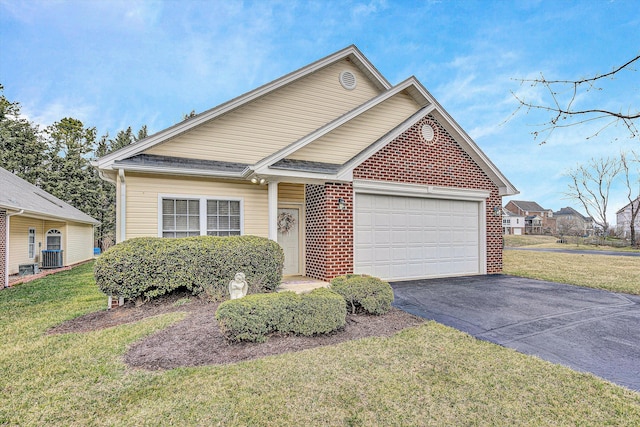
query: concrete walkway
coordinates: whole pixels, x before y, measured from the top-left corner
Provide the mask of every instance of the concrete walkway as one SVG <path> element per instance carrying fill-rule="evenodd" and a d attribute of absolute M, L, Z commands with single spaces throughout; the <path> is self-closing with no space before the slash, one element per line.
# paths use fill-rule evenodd
<path fill-rule="evenodd" d="M 297 293 L 304 293 L 309 292 L 314 289 L 321 287 L 328 287 L 330 283 L 314 279 L 305 276 L 297 275 L 292 276 L 284 276 L 281 285 L 277 289 L 278 292 L 285 291 L 293 291 Z"/>
<path fill-rule="evenodd" d="M 594 289 L 503 275 L 484 275 L 441 279 L 421 280 L 392 283 L 395 296 L 394 306 L 416 315 L 448 325 L 482 339 L 582 371 L 588 372 L 633 390 L 640 391 L 640 296 L 615 293 Z"/>

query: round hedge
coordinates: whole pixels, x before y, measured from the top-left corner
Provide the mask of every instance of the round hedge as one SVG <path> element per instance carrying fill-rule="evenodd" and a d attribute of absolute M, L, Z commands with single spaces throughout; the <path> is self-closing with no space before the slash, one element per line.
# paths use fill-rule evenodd
<path fill-rule="evenodd" d="M 281 281 L 284 258 L 283 250 L 275 241 L 255 236 L 235 236 L 227 237 L 199 236 L 183 238 L 163 238 L 153 237 L 129 239 L 114 246 L 102 254 L 96 261 L 94 268 L 95 279 L 100 290 L 108 295 L 120 296 L 130 300 L 140 297 L 148 299 L 168 293 L 178 288 L 186 288 L 194 294 L 205 293 L 214 299 L 218 300 L 228 296 L 228 285 L 238 271 L 245 273 L 250 293 L 275 291 Z"/>
<path fill-rule="evenodd" d="M 243 341 L 262 342 L 266 341 L 268 334 L 276 332 L 287 334 L 294 334 L 307 336 L 331 332 L 345 326 L 346 320 L 346 307 L 341 296 L 325 288 L 319 288 L 305 294 L 299 294 L 289 291 L 277 293 L 248 295 L 243 298 L 225 301 L 219 305 L 215 315 L 222 332 L 228 340 L 234 342 Z"/>
<path fill-rule="evenodd" d="M 370 276 L 350 274 L 349 275 L 339 276 L 335 278 L 331 281 L 331 290 L 341 295 L 351 309 L 351 313 L 363 312 L 376 315 L 384 314 L 388 312 L 394 299 L 393 291 L 389 283 L 385 282 L 378 278 Z"/>

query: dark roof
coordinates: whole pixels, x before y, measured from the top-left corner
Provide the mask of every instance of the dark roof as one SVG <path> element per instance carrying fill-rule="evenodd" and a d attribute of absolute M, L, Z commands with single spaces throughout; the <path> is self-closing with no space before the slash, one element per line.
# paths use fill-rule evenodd
<path fill-rule="evenodd" d="M 343 165 L 337 164 L 290 159 L 282 159 L 272 165 L 271 168 L 300 171 L 316 173 L 336 174 Z"/>
<path fill-rule="evenodd" d="M 126 159 L 114 162 L 115 165 L 122 166 L 137 166 L 167 168 L 174 168 L 198 170 L 204 170 L 213 172 L 234 173 L 242 173 L 248 166 L 247 164 L 230 162 L 207 160 L 193 159 L 165 156 L 145 154 L 139 154 Z"/>
<path fill-rule="evenodd" d="M 2 190 L 0 193 L 0 208 L 15 210 L 23 210 L 29 214 L 37 214 L 48 217 L 85 223 L 98 224 L 98 221 L 81 211 L 10 172 L 0 167 L 0 187 Z"/>
<path fill-rule="evenodd" d="M 503 208 L 503 211 L 504 215 L 509 216 L 523 216 L 509 210 L 505 208 Z"/>
<path fill-rule="evenodd" d="M 569 207 L 565 207 L 563 208 L 562 208 L 558 211 L 553 213 L 554 216 L 557 216 L 572 215 L 581 217 L 584 220 L 590 220 L 591 218 L 583 215 L 577 211 L 573 208 Z"/>
<path fill-rule="evenodd" d="M 533 212 L 543 212 L 548 210 L 542 207 L 537 203 L 533 201 L 520 201 L 512 200 L 509 202 L 515 204 L 518 208 L 524 211 Z"/>

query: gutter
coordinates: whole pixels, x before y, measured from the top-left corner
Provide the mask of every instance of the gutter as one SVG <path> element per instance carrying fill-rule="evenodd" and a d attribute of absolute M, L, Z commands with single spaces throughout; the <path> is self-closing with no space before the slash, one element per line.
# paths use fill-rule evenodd
<path fill-rule="evenodd" d="M 5 250 L 5 259 L 4 263 L 5 267 L 4 278 L 4 289 L 9 287 L 8 283 L 9 269 L 9 251 L 10 227 L 9 222 L 10 224 L 9 217 L 17 215 L 21 215 L 24 213 L 24 209 L 20 209 L 18 212 L 10 213 L 7 212 L 5 215 L 6 221 L 6 228 L 5 233 L 6 231 Z"/>

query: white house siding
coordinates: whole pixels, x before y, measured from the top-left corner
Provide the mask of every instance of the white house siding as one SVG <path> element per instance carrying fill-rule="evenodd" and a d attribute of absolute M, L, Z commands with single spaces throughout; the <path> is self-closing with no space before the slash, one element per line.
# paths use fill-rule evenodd
<path fill-rule="evenodd" d="M 336 129 L 321 137 L 289 156 L 290 159 L 305 160 L 342 164 L 349 160 L 415 113 L 421 107 L 405 93 L 399 93 Z"/>
<path fill-rule="evenodd" d="M 235 162 L 241 158 L 243 162 L 254 163 L 272 154 L 367 101 L 380 93 L 361 71 L 349 61 L 343 60 L 318 71 L 212 120 L 173 139 L 149 149 L 145 153 L 160 155 Z M 354 90 L 345 90 L 339 82 L 339 74 L 344 70 L 348 70 L 356 75 L 357 85 Z"/>
<path fill-rule="evenodd" d="M 632 206 L 628 205 L 616 213 L 616 218 L 617 230 L 620 235 L 625 238 L 630 238 L 631 232 L 630 228 L 631 224 L 631 207 Z M 640 214 L 636 216 L 635 226 L 636 234 L 640 233 Z M 640 202 L 634 201 L 637 207 Z"/>
<path fill-rule="evenodd" d="M 268 203 L 267 186 L 242 182 L 224 181 L 215 181 L 210 179 L 174 176 L 148 176 L 137 174 L 126 174 L 126 203 L 127 207 L 126 230 L 126 238 L 150 236 L 158 236 L 158 195 L 242 198 L 244 207 L 244 234 L 268 237 Z"/>

